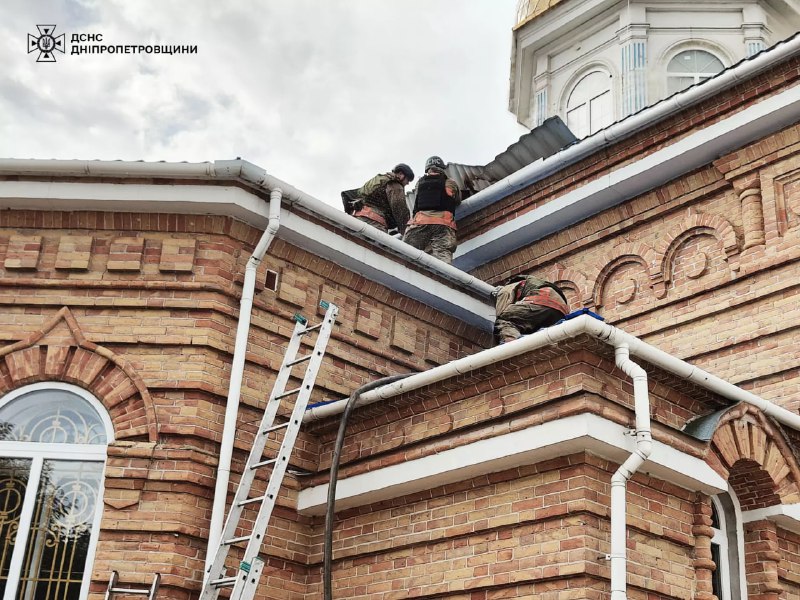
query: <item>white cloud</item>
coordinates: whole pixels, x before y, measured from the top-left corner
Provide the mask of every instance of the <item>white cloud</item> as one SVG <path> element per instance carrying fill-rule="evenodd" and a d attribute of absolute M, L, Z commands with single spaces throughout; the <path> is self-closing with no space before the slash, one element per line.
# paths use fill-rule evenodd
<path fill-rule="evenodd" d="M 403 161 L 420 171 L 427 156 L 437 154 L 450 161 L 484 165 L 525 132 L 506 110 L 514 0 L 242 0 L 223 3 L 213 0 L 3 0 L 0 17 L 0 157 L 198 161 L 242 157 L 322 200 L 338 206 L 340 190 L 353 187 Z M 57 33 L 78 33 L 101 33 L 105 44 L 174 44 L 199 46 L 196 55 L 69 55 L 59 55 L 57 64 L 38 64 L 26 51 L 26 37 L 41 23 L 57 23 Z"/>

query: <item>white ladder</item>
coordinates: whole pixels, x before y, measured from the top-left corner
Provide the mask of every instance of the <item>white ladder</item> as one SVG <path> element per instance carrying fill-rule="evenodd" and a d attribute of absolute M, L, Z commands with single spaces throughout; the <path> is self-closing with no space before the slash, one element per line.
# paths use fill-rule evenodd
<path fill-rule="evenodd" d="M 148 600 L 154 600 L 160 584 L 160 574 L 156 573 L 153 582 L 149 588 L 130 588 L 118 587 L 119 579 L 117 571 L 112 571 L 111 577 L 109 583 L 105 596 L 105 600 L 112 600 L 115 594 L 126 595 L 135 595 L 146 596 Z"/>
<path fill-rule="evenodd" d="M 303 418 L 338 311 L 337 305 L 321 301 L 320 305 L 326 312 L 323 322 L 308 328 L 306 319 L 299 315 L 295 315 L 296 324 L 280 368 L 230 509 L 213 562 L 207 572 L 199 600 L 216 600 L 221 589 L 233 587 L 230 600 L 249 600 L 254 597 L 264 563 L 258 556 L 273 508 L 275 504 Z M 251 532 L 235 538 L 235 533 L 245 506 L 260 506 Z M 232 546 L 247 541 L 247 546 L 242 560 L 235 575 L 227 575 L 225 563 Z M 265 495 L 250 498 L 249 493 L 258 469 L 263 467 L 272 467 Z M 273 425 L 281 399 L 296 396 L 292 413 L 288 421 L 277 425 Z M 276 457 L 265 460 L 262 454 L 271 433 L 276 434 L 285 429 L 281 444 Z M 302 384 L 297 389 L 285 390 L 293 366 L 308 362 Z M 318 329 L 317 339 L 312 353 L 301 357 L 297 356 L 302 337 Z"/>

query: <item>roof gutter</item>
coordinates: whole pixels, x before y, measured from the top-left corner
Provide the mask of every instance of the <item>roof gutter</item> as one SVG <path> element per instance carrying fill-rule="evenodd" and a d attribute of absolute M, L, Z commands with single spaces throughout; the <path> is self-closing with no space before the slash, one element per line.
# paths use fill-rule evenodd
<path fill-rule="evenodd" d="M 497 346 L 437 367 L 365 393 L 361 397 L 358 406 L 374 403 L 453 377 L 550 345 L 585 334 L 593 337 L 616 348 L 623 344 L 627 345 L 629 354 L 732 401 L 750 404 L 785 426 L 800 431 L 800 414 L 794 413 L 667 353 L 618 328 L 586 315 L 582 315 L 508 343 Z M 311 408 L 306 413 L 305 421 L 319 420 L 342 412 L 348 400 L 344 399 Z"/>
<path fill-rule="evenodd" d="M 260 187 L 270 190 L 276 188 L 282 189 L 283 197 L 287 204 L 295 204 L 303 210 L 318 216 L 343 228 L 354 234 L 439 274 L 446 279 L 469 289 L 482 296 L 489 296 L 496 288 L 479 279 L 435 258 L 430 255 L 351 216 L 270 175 L 263 169 L 247 161 L 238 160 L 234 161 L 218 161 L 214 162 L 218 177 L 221 173 L 232 174 Z"/>
<path fill-rule="evenodd" d="M 715 94 L 751 77 L 800 52 L 800 33 L 772 48 L 729 68 L 713 78 L 667 98 L 624 119 L 543 160 L 530 164 L 463 201 L 457 210 L 456 219 L 462 219 L 523 188 L 583 159 L 610 144 L 624 139 L 685 108 L 698 103 Z"/>
<path fill-rule="evenodd" d="M 653 448 L 650 419 L 650 404 L 646 371 L 630 359 L 632 355 L 732 401 L 751 404 L 779 423 L 800 431 L 800 415 L 772 403 L 662 351 L 619 329 L 587 315 L 583 315 L 524 337 L 366 392 L 355 402 L 358 406 L 381 401 L 507 359 L 584 334 L 591 336 L 613 347 L 615 354 L 615 365 L 633 380 L 636 446 L 633 453 L 618 467 L 611 480 L 610 521 L 611 535 L 610 553 L 606 555 L 611 567 L 611 600 L 627 600 L 626 507 L 626 483 L 649 458 Z M 312 421 L 341 413 L 347 404 L 347 399 L 309 409 L 303 421 Z"/>
<path fill-rule="evenodd" d="M 73 176 L 159 178 L 173 178 L 207 180 L 220 180 L 239 179 L 269 192 L 275 189 L 282 189 L 284 204 L 293 205 L 375 245 L 435 273 L 446 280 L 467 289 L 481 297 L 488 298 L 494 287 L 403 242 L 360 221 L 269 174 L 263 169 L 245 160 L 224 160 L 211 163 L 185 163 L 121 161 L 46 160 L 38 159 L 0 159 L 0 174 Z"/>

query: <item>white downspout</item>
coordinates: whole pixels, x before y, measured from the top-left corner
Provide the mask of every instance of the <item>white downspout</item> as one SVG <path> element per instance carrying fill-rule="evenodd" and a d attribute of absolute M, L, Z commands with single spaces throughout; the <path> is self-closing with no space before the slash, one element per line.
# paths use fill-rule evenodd
<path fill-rule="evenodd" d="M 633 379 L 634 398 L 636 448 L 612 476 L 610 506 L 611 547 L 609 556 L 611 571 L 611 600 L 626 600 L 627 565 L 626 560 L 626 487 L 627 482 L 648 458 L 652 451 L 652 442 L 650 420 L 650 407 L 646 371 L 629 359 L 629 346 L 625 342 L 615 346 L 616 366 Z"/>
<path fill-rule="evenodd" d="M 224 423 L 209 532 L 206 561 L 207 570 L 212 564 L 224 525 L 228 486 L 230 476 L 232 455 L 237 427 L 237 420 L 249 333 L 257 270 L 279 228 L 282 191 L 274 188 L 270 193 L 269 222 L 246 265 L 239 314 Z"/>

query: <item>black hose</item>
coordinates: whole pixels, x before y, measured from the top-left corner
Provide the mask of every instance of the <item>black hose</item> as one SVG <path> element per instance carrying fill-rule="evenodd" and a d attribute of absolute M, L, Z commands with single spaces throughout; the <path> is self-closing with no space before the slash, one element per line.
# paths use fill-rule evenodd
<path fill-rule="evenodd" d="M 325 523 L 323 573 L 324 600 L 333 600 L 332 591 L 332 538 L 336 491 L 341 451 L 349 418 L 359 398 L 365 393 L 374 389 L 387 385 L 415 374 L 411 373 L 389 376 L 368 383 L 355 390 L 348 399 L 340 420 L 339 428 L 331 460 L 329 487 Z"/>

